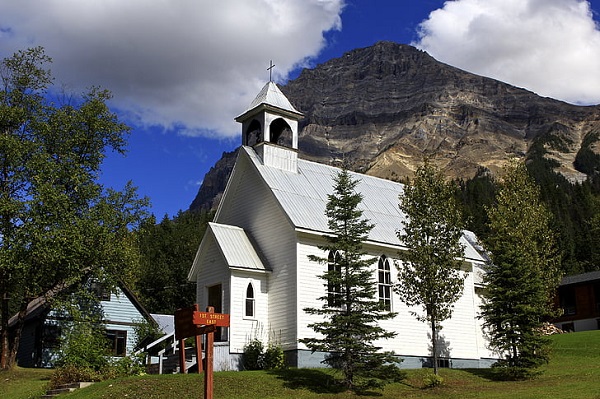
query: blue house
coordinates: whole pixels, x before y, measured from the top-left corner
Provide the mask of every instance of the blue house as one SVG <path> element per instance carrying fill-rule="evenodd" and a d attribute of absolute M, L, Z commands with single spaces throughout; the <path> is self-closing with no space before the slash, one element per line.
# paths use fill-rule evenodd
<path fill-rule="evenodd" d="M 29 303 L 17 354 L 17 364 L 22 367 L 53 367 L 60 347 L 61 325 L 61 318 L 50 305 L 45 297 L 39 297 Z M 98 296 L 102 317 L 102 322 L 105 327 L 107 339 L 111 342 L 110 347 L 114 357 L 123 357 L 133 353 L 136 341 L 135 326 L 144 320 L 156 325 L 156 322 L 144 308 L 131 291 L 124 284 L 120 284 L 113 293 L 102 289 L 95 290 Z M 9 322 L 9 327 L 15 326 L 17 319 L 14 315 Z"/>

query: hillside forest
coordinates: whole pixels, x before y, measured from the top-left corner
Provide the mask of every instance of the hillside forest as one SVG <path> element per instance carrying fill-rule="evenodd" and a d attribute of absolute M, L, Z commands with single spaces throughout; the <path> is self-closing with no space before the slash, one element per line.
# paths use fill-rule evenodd
<path fill-rule="evenodd" d="M 134 284 L 134 288 L 149 311 L 155 313 L 173 313 L 176 308 L 191 305 L 195 300 L 195 284 L 187 281 L 187 276 L 208 222 L 212 221 L 213 213 L 204 210 L 194 211 L 189 210 L 178 214 L 172 218 L 166 216 L 158 223 L 152 219 L 139 232 L 141 262 L 137 280 Z M 596 173 L 583 182 L 571 182 L 562 175 L 553 171 L 551 161 L 542 157 L 530 156 L 527 164 L 529 172 L 540 187 L 543 201 L 553 215 L 553 225 L 558 237 L 558 249 L 562 257 L 561 266 L 563 275 L 571 275 L 600 269 L 600 175 Z M 472 179 L 456 180 L 456 195 L 462 205 L 467 228 L 473 231 L 483 240 L 489 233 L 486 208 L 493 204 L 496 190 L 495 178 L 483 169 Z"/>

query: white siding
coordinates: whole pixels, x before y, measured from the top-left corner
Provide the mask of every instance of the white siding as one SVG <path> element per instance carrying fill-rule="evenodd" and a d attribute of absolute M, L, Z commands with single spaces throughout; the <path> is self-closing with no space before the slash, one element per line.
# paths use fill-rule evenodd
<path fill-rule="evenodd" d="M 272 271 L 268 278 L 269 306 L 269 312 L 268 326 L 276 335 L 283 348 L 287 350 L 296 346 L 296 314 L 295 300 L 296 296 L 295 275 L 295 233 L 286 216 L 275 199 L 272 193 L 264 183 L 256 172 L 252 170 L 253 166 L 245 156 L 240 156 L 224 197 L 221 207 L 214 222 L 242 227 L 255 243 L 257 251 L 262 255 L 266 268 Z"/>
<path fill-rule="evenodd" d="M 269 340 L 270 325 L 268 323 L 268 310 L 269 298 L 267 290 L 267 274 L 263 273 L 239 271 L 232 272 L 231 287 L 231 304 L 230 317 L 231 321 L 230 350 L 233 353 L 242 353 L 244 345 L 255 338 L 262 340 L 265 345 Z M 254 291 L 254 317 L 245 317 L 245 306 L 246 292 L 248 284 L 252 284 Z"/>
<path fill-rule="evenodd" d="M 197 302 L 201 311 L 205 310 L 208 304 L 208 292 L 207 288 L 213 286 L 220 284 L 222 285 L 222 313 L 230 313 L 230 299 L 229 295 L 230 271 L 212 235 L 208 235 L 204 238 L 209 240 L 203 253 L 198 255 L 198 259 L 202 265 L 199 270 L 197 276 Z"/>
<path fill-rule="evenodd" d="M 461 298 L 456 302 L 452 318 L 443 322 L 440 337 L 443 349 L 447 351 L 445 355 L 455 358 L 479 359 L 492 357 L 486 347 L 481 327 L 481 323 L 478 319 L 478 307 L 481 301 L 474 288 L 474 276 L 472 272 L 467 272 L 463 294 Z M 301 288 L 298 300 L 297 310 L 299 315 L 298 328 L 299 338 L 315 337 L 314 331 L 307 326 L 312 322 L 318 321 L 320 316 L 308 315 L 302 310 L 307 307 L 320 307 L 324 304 L 316 299 L 324 294 L 326 290 L 323 280 L 317 277 L 325 271 L 328 266 L 308 261 L 308 255 L 315 255 L 321 257 L 326 257 L 323 251 L 319 250 L 316 245 L 323 242 L 317 237 L 312 237 L 301 236 L 298 245 L 298 284 Z M 392 311 L 397 312 L 397 316 L 393 319 L 382 321 L 381 326 L 387 330 L 398 333 L 395 338 L 378 342 L 384 349 L 392 351 L 401 356 L 430 356 L 430 329 L 427 323 L 418 321 L 410 312 L 423 313 L 419 308 L 409 308 L 402 302 L 397 294 L 393 292 L 392 299 Z M 370 257 L 378 257 L 383 254 L 389 258 L 392 264 L 399 261 L 394 258 L 397 252 L 388 248 L 378 248 L 372 246 L 368 248 Z M 391 266 L 392 283 L 397 283 L 397 267 Z M 376 284 L 377 268 L 376 262 L 372 267 L 373 273 L 373 283 Z M 305 345 L 299 345 L 299 349 L 305 349 Z"/>

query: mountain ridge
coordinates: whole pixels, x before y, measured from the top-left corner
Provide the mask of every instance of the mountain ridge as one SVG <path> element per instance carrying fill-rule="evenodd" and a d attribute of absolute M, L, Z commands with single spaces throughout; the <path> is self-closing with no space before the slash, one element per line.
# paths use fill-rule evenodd
<path fill-rule="evenodd" d="M 411 176 L 426 156 L 448 176 L 454 178 L 469 178 L 484 169 L 496 174 L 509 158 L 544 157 L 553 168 L 569 179 L 579 181 L 591 174 L 600 173 L 600 106 L 579 106 L 548 98 L 499 81 L 466 72 L 438 61 L 425 52 L 411 46 L 387 42 L 379 42 L 372 46 L 350 51 L 339 57 L 302 71 L 298 77 L 279 88 L 305 117 L 300 123 L 299 150 L 301 157 L 318 162 L 336 165 L 345 160 L 351 169 L 379 177 L 396 180 Z M 215 208 L 232 166 L 233 153 L 228 153 L 207 173 L 199 193 L 190 206 L 190 210 Z"/>

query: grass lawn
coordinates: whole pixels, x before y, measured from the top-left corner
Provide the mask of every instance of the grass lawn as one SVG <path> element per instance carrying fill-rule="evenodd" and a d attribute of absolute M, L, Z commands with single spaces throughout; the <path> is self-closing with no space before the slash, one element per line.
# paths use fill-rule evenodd
<path fill-rule="evenodd" d="M 5 399 L 18 399 L 39 398 L 45 391 L 45 387 L 49 381 L 52 370 L 46 369 L 29 369 L 16 367 L 9 371 L 4 371 L 0 372 L 0 398 Z"/>
<path fill-rule="evenodd" d="M 443 387 L 432 389 L 421 389 L 423 378 L 430 371 L 425 369 L 409 370 L 405 382 L 387 386 L 383 392 L 375 392 L 361 397 L 366 398 L 428 398 L 467 399 L 472 398 L 509 399 L 541 399 L 545 398 L 600 399 L 600 331 L 592 331 L 553 336 L 554 350 L 551 363 L 544 368 L 544 374 L 532 381 L 516 382 L 499 382 L 490 379 L 488 370 L 481 369 L 461 370 L 442 369 L 440 374 L 446 379 Z M 357 398 L 354 394 L 337 391 L 328 370 L 298 369 L 276 372 L 215 372 L 215 399 L 257 399 L 308 398 L 336 399 Z M 61 397 L 67 399 L 133 398 L 171 398 L 182 399 L 202 397 L 203 384 L 201 374 L 182 375 L 144 376 L 103 382 Z M 0 392 L 1 398 L 28 398 L 30 394 L 12 383 L 9 397 Z M 38 387 L 48 375 L 32 374 Z M 0 373 L 3 381 L 7 378 L 4 373 Z M 26 373 L 25 369 L 18 369 L 19 373 Z"/>

